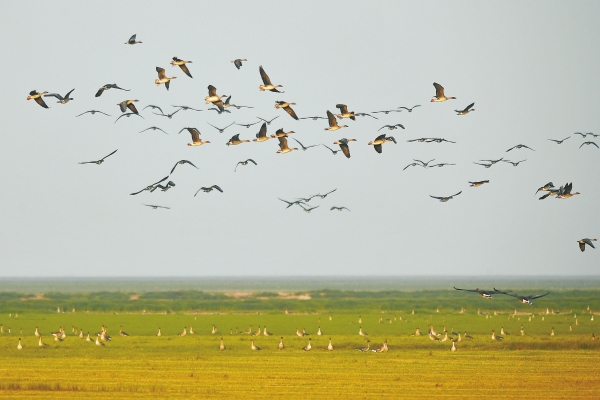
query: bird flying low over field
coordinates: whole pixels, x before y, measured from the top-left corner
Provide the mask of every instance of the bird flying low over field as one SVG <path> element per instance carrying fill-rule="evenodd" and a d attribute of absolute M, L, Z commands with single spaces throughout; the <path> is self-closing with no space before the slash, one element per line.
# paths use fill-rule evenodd
<path fill-rule="evenodd" d="M 532 300 L 543 297 L 549 294 L 549 292 L 542 294 L 536 295 L 522 296 L 515 294 L 497 290 L 496 288 L 493 289 L 499 293 L 514 297 L 518 299 L 521 303 L 529 305 L 532 305 Z"/>
<path fill-rule="evenodd" d="M 72 89 L 72 90 L 68 92 L 65 96 L 61 96 L 61 95 L 57 93 L 53 93 L 45 94 L 44 97 L 55 97 L 58 99 L 57 103 L 64 104 L 65 104 L 71 100 L 75 100 L 74 99 L 70 97 L 71 93 L 76 89 Z"/>
<path fill-rule="evenodd" d="M 493 290 L 482 290 L 478 288 L 474 289 L 463 289 L 454 287 L 455 290 L 465 291 L 478 293 L 479 295 L 485 299 L 491 299 L 493 294 L 506 294 L 495 289 Z"/>

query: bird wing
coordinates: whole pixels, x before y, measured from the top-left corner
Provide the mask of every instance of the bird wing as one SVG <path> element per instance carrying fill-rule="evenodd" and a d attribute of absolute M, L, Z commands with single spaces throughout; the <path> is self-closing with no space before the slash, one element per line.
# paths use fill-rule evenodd
<path fill-rule="evenodd" d="M 67 93 L 64 98 L 67 99 L 69 98 L 71 94 L 75 89 L 73 89 Z"/>
<path fill-rule="evenodd" d="M 463 289 L 454 287 L 454 289 L 464 291 L 475 292 L 479 292 L 479 290 L 475 289 L 476 290 L 467 289 Z"/>
<path fill-rule="evenodd" d="M 109 154 L 101 159 L 102 160 L 106 159 L 107 158 L 112 155 L 118 151 L 118 149 L 114 151 Z"/>
<path fill-rule="evenodd" d="M 287 143 L 287 139 L 285 136 L 281 136 L 279 137 L 278 137 L 280 149 L 283 150 L 287 149 L 289 148 Z"/>
<path fill-rule="evenodd" d="M 191 78 L 193 78 L 188 68 L 185 64 L 180 64 L 179 66 L 183 72 Z"/>
<path fill-rule="evenodd" d="M 105 89 L 106 88 L 102 87 L 96 92 L 95 97 L 100 97 L 104 91 Z"/>
<path fill-rule="evenodd" d="M 375 138 L 375 141 L 381 141 L 385 140 L 386 134 L 382 134 Z"/>
<path fill-rule="evenodd" d="M 49 108 L 46 104 L 42 98 L 43 97 L 38 97 L 33 100 L 37 101 L 35 102 L 44 108 Z"/>
<path fill-rule="evenodd" d="M 263 122 L 259 131 L 256 136 L 258 138 L 262 137 L 266 137 L 267 130 L 267 126 L 266 122 Z"/>
<path fill-rule="evenodd" d="M 544 294 L 542 294 L 530 296 L 527 298 L 531 299 L 534 299 L 543 297 L 549 294 L 549 292 L 548 292 Z"/>
<path fill-rule="evenodd" d="M 472 103 L 466 107 L 463 111 L 463 112 L 466 111 L 470 110 L 474 105 L 474 103 Z"/>
<path fill-rule="evenodd" d="M 373 146 L 375 147 L 374 148 L 378 153 L 382 153 L 382 146 L 381 144 L 377 144 Z"/>
<path fill-rule="evenodd" d="M 299 119 L 296 114 L 294 110 L 289 105 L 285 107 L 284 108 L 284 109 L 290 116 L 296 120 L 298 120 Z"/>
<path fill-rule="evenodd" d="M 130 103 L 125 106 L 131 111 L 136 114 L 140 114 L 139 113 L 137 109 L 133 103 Z"/>
<path fill-rule="evenodd" d="M 192 141 L 195 143 L 200 142 L 200 132 L 195 128 L 188 128 L 186 129 L 190 132 L 192 139 Z"/>
<path fill-rule="evenodd" d="M 216 90 L 217 90 L 213 85 L 209 85 L 208 88 L 209 93 L 208 91 L 209 96 L 215 96 L 217 95 Z"/>
<path fill-rule="evenodd" d="M 320 144 L 330 150 L 333 154 L 335 154 L 338 152 L 330 148 L 326 145 L 324 144 Z"/>
<path fill-rule="evenodd" d="M 257 165 L 257 163 L 252 159 L 247 159 L 246 162 L 250 161 L 251 162 L 255 165 Z"/>
<path fill-rule="evenodd" d="M 212 188 L 216 189 L 222 193 L 223 193 L 223 191 L 218 185 L 214 185 L 210 188 Z"/>
<path fill-rule="evenodd" d="M 336 108 L 338 108 L 342 114 L 344 114 L 348 113 L 347 105 L 343 104 L 336 104 Z"/>
<path fill-rule="evenodd" d="M 515 146 L 511 148 L 506 151 L 507 152 L 508 152 L 517 147 L 518 146 Z"/>
<path fill-rule="evenodd" d="M 582 242 L 584 242 L 590 246 L 595 249 L 595 247 L 591 240 L 587 238 L 582 240 L 584 241 Z"/>
<path fill-rule="evenodd" d="M 164 79 L 166 77 L 164 68 L 158 67 L 156 67 L 156 72 L 157 70 L 159 79 Z"/>
<path fill-rule="evenodd" d="M 218 110 L 221 112 L 225 111 L 224 110 L 223 102 L 220 100 L 217 101 L 212 103 L 218 108 Z M 227 112 L 229 112 L 228 110 Z"/>
<path fill-rule="evenodd" d="M 585 243 L 586 245 L 585 238 L 583 241 L 578 243 L 579 247 L 581 251 L 581 252 L 585 251 Z"/>
<path fill-rule="evenodd" d="M 259 66 L 259 71 L 264 85 L 272 85 L 269 77 L 264 70 L 262 66 Z"/>
<path fill-rule="evenodd" d="M 347 143 L 340 143 L 339 145 L 344 155 L 348 158 L 350 158 L 350 152 L 349 147 Z"/>
<path fill-rule="evenodd" d="M 135 34 L 133 35 L 132 35 L 128 41 L 129 42 L 135 42 L 136 40 L 136 34 Z"/>
<path fill-rule="evenodd" d="M 237 135 L 232 136 L 230 140 L 230 142 L 237 141 L 239 141 L 239 134 L 235 134 Z"/>
<path fill-rule="evenodd" d="M 444 95 L 444 88 L 439 84 L 434 82 L 433 85 L 435 87 L 436 91 L 436 96 L 434 97 L 443 97 Z"/>
<path fill-rule="evenodd" d="M 435 199 L 441 200 L 445 198 L 443 197 L 430 196 L 432 195 L 429 196 Z"/>
<path fill-rule="evenodd" d="M 59 94 L 55 93 L 51 93 L 49 94 L 45 94 L 44 97 L 55 97 L 60 100 L 63 100 L 63 97 Z"/>
<path fill-rule="evenodd" d="M 396 124 L 395 126 L 399 127 L 403 129 L 405 129 L 405 127 L 401 124 Z"/>
<path fill-rule="evenodd" d="M 459 192 L 451 196 L 452 197 L 454 197 L 462 193 L 462 191 Z"/>
<path fill-rule="evenodd" d="M 327 115 L 330 128 L 331 127 L 337 126 L 337 121 L 335 116 L 328 110 L 327 111 Z"/>

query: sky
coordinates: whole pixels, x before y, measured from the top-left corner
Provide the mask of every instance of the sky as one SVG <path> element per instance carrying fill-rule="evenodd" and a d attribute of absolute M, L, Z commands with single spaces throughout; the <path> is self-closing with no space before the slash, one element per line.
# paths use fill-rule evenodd
<path fill-rule="evenodd" d="M 9 2 L 0 16 L 0 42 L 4 53 L 0 171 L 3 188 L 0 197 L 0 277 L 321 276 L 505 276 L 600 275 L 600 249 L 579 250 L 576 240 L 600 236 L 598 207 L 600 151 L 573 132 L 599 132 L 600 57 L 600 3 L 591 1 L 571 2 L 544 1 L 368 2 L 351 7 L 345 2 L 244 2 L 182 1 L 174 3 L 133 1 L 87 4 L 59 2 Z M 234 125 L 221 134 L 211 126 L 257 122 L 258 118 L 277 118 L 268 128 L 268 135 L 281 127 L 306 146 L 323 143 L 332 148 L 339 138 L 353 138 L 350 160 L 321 146 L 279 155 L 277 141 L 225 146 L 231 135 L 253 140 L 261 124 L 247 128 Z M 276 100 L 290 101 L 299 117 L 324 116 L 342 102 L 352 111 L 369 113 L 421 105 L 410 113 L 403 111 L 339 121 L 350 128 L 329 133 L 326 120 L 295 120 L 274 106 Z M 253 106 L 218 115 L 203 102 L 210 84 L 236 104 Z M 535 190 L 549 181 L 557 187 L 573 181 L 573 190 L 583 193 L 567 200 L 534 198 Z M 175 162 L 186 159 L 198 166 L 180 165 L 169 179 L 177 184 L 170 191 L 129 195 L 168 175 Z M 64 105 L 45 97 L 49 110 L 25 99 L 31 90 L 65 94 L 74 87 L 73 100 Z M 311 214 L 281 202 L 335 190 L 334 194 L 310 200 Z M 121 118 L 117 102 L 134 98 L 143 118 Z M 285 93 L 260 92 L 260 64 Z M 169 119 L 152 114 L 149 104 L 160 106 L 166 114 L 175 110 L 174 105 L 187 105 L 204 111 L 182 111 Z M 384 144 L 382 155 L 366 144 L 384 131 L 398 142 Z M 440 83 L 455 100 L 432 104 L 434 82 Z M 440 168 L 404 168 L 415 159 L 457 164 Z M 190 136 L 183 127 L 197 127 L 208 145 L 189 148 Z M 174 77 L 169 90 L 155 84 L 157 65 Z M 173 56 L 188 60 L 193 79 L 169 64 Z M 522 162 L 517 167 L 501 162 L 488 169 L 473 162 L 502 158 Z M 406 142 L 419 137 L 445 138 L 457 143 Z M 112 89 L 95 98 L 98 88 L 112 82 L 131 92 Z M 476 111 L 462 117 L 453 112 L 474 102 Z M 193 194 L 201 187 L 215 184 L 225 191 Z M 102 165 L 77 163 L 101 158 L 117 149 Z M 234 173 L 236 162 L 252 157 L 258 165 L 239 166 Z M 431 198 L 461 192 L 446 204 Z M 383 125 L 399 123 L 406 129 L 378 131 Z M 240 71 L 230 62 L 238 57 L 247 59 Z M 110 115 L 76 115 L 94 108 Z M 473 188 L 468 181 L 490 180 L 489 184 Z M 142 44 L 123 44 L 134 33 Z M 505 150 L 521 143 L 535 149 Z M 168 133 L 140 130 L 156 125 Z M 352 211 L 330 211 L 331 206 L 344 206 Z M 153 210 L 144 203 L 171 207 Z M 548 141 L 571 137 L 560 145 Z"/>

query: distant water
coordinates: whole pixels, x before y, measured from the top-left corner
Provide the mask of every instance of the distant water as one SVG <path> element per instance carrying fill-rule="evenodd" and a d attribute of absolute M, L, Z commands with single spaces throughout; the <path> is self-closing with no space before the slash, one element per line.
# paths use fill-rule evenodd
<path fill-rule="evenodd" d="M 404 277 L 345 277 L 334 276 L 313 278 L 301 277 L 215 277 L 203 278 L 199 277 L 101 278 L 0 278 L 0 292 L 40 293 L 51 292 L 84 292 L 115 291 L 132 292 L 193 290 L 204 291 L 303 291 L 327 289 L 338 290 L 376 291 L 385 290 L 411 291 L 430 290 L 452 290 L 453 286 L 461 288 L 474 288 L 508 290 L 524 289 L 541 290 L 587 290 L 600 289 L 600 277 L 539 277 L 535 276 L 519 277 L 500 277 L 490 276 L 464 277 L 424 277 L 420 276 Z"/>

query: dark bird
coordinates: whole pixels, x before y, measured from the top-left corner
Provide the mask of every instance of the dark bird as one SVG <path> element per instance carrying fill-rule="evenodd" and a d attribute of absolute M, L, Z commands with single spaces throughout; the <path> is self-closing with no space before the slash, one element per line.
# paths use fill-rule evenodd
<path fill-rule="evenodd" d="M 407 142 L 426 142 L 431 139 L 433 138 L 417 138 L 419 139 L 415 139 L 407 140 Z"/>
<path fill-rule="evenodd" d="M 549 139 L 548 140 L 552 141 L 558 144 L 562 144 L 565 140 L 569 139 L 571 136 L 568 137 L 561 140 Z"/>
<path fill-rule="evenodd" d="M 305 204 L 302 200 L 297 200 L 293 202 L 289 202 L 280 198 L 278 198 L 279 200 L 284 202 L 288 204 L 288 207 L 287 205 L 286 209 L 289 208 L 294 205 L 298 205 Z"/>
<path fill-rule="evenodd" d="M 294 105 L 297 103 L 290 102 L 290 103 L 283 101 L 276 101 L 275 108 L 277 109 L 281 108 L 285 111 L 293 118 L 297 120 L 299 119 L 296 114 L 294 110 L 292 109 L 290 105 Z"/>
<path fill-rule="evenodd" d="M 164 114 L 161 110 L 161 114 L 155 113 L 152 114 L 157 115 L 169 118 L 170 119 L 178 112 L 182 110 L 183 109 L 179 108 L 177 110 L 169 114 Z"/>
<path fill-rule="evenodd" d="M 401 112 L 401 110 L 384 110 L 380 111 L 375 111 L 371 113 L 383 113 L 387 115 L 392 112 Z"/>
<path fill-rule="evenodd" d="M 502 157 L 501 159 L 493 160 L 478 160 L 481 161 L 485 161 L 491 163 L 492 165 L 497 163 L 504 160 L 503 159 Z"/>
<path fill-rule="evenodd" d="M 313 210 L 320 207 L 321 206 L 310 207 L 312 208 L 306 208 L 301 205 L 300 206 L 306 213 L 310 213 Z"/>
<path fill-rule="evenodd" d="M 195 193 L 194 197 L 201 191 L 208 193 L 215 189 L 222 193 L 223 193 L 223 191 L 218 185 L 214 185 L 210 187 L 202 187 Z"/>
<path fill-rule="evenodd" d="M 441 102 L 452 99 L 457 99 L 454 97 L 446 97 L 444 93 L 444 89 L 441 85 L 437 83 L 433 83 L 434 86 L 436 90 L 436 94 L 431 100 L 431 102 Z"/>
<path fill-rule="evenodd" d="M 55 93 L 45 94 L 44 97 L 55 97 L 58 99 L 57 103 L 64 104 L 65 104 L 71 100 L 73 100 L 73 98 L 70 98 L 71 93 L 76 89 L 72 89 L 72 90 L 68 92 L 65 96 L 61 96 L 60 94 Z"/>
<path fill-rule="evenodd" d="M 336 191 L 337 189 L 337 188 L 333 190 L 322 195 L 320 194 L 318 194 L 312 197 L 320 197 L 321 199 L 325 199 L 328 195 Z"/>
<path fill-rule="evenodd" d="M 482 180 L 484 181 L 468 182 L 470 185 L 470 187 L 478 187 L 483 185 L 484 184 L 489 183 L 489 180 Z"/>
<path fill-rule="evenodd" d="M 192 61 L 185 61 L 180 59 L 176 57 L 173 57 L 171 63 L 169 63 L 173 66 L 179 66 L 184 73 L 191 78 L 193 78 L 188 68 L 185 64 L 188 63 L 192 63 Z"/>
<path fill-rule="evenodd" d="M 573 134 L 577 134 L 582 136 L 582 138 L 584 138 L 588 135 L 590 135 L 594 137 L 596 137 L 600 136 L 591 132 L 584 133 L 580 132 L 576 132 Z"/>
<path fill-rule="evenodd" d="M 335 155 L 341 150 L 334 150 L 330 148 L 324 144 L 320 144 L 325 147 L 331 151 L 333 155 Z"/>
<path fill-rule="evenodd" d="M 549 294 L 549 292 L 548 292 L 544 294 L 525 296 L 520 296 L 516 294 L 509 293 L 501 291 L 498 291 L 495 287 L 494 290 L 502 294 L 503 294 L 517 298 L 521 303 L 529 305 L 532 305 L 532 300 L 542 297 L 543 297 Z"/>
<path fill-rule="evenodd" d="M 258 119 L 263 121 L 268 125 L 269 125 L 276 119 L 280 117 L 281 116 L 277 116 L 273 118 L 274 119 L 268 120 L 264 119 L 260 117 L 257 117 Z"/>
<path fill-rule="evenodd" d="M 326 117 L 315 116 L 311 117 L 303 117 L 298 119 L 311 119 L 315 121 L 319 119 L 327 119 Z"/>
<path fill-rule="evenodd" d="M 442 138 L 428 138 L 430 139 L 426 140 L 426 143 L 436 142 L 437 143 L 447 142 L 450 143 L 455 143 L 457 142 L 447 140 Z"/>
<path fill-rule="evenodd" d="M 441 202 L 446 202 L 452 199 L 456 196 L 457 196 L 463 192 L 461 191 L 453 195 L 446 197 L 440 197 L 432 196 L 430 195 L 431 198 L 437 199 Z"/>
<path fill-rule="evenodd" d="M 161 84 L 165 84 L 166 89 L 169 90 L 169 86 L 170 82 L 172 79 L 176 79 L 176 77 L 170 77 L 170 78 L 166 76 L 164 68 L 158 67 L 155 68 L 158 75 L 158 79 L 155 80 L 155 83 L 157 86 Z"/>
<path fill-rule="evenodd" d="M 142 109 L 145 110 L 147 108 L 155 109 L 159 110 L 161 114 L 164 114 L 163 109 L 162 111 L 161 107 L 154 105 L 148 105 Z"/>
<path fill-rule="evenodd" d="M 188 143 L 188 146 L 200 146 L 211 142 L 209 141 L 202 141 L 200 138 L 200 133 L 198 129 L 191 127 L 186 127 L 188 128 L 183 128 L 177 133 L 179 134 L 180 133 L 184 130 L 188 130 L 188 131 L 191 135 L 192 139 L 192 143 Z"/>
<path fill-rule="evenodd" d="M 356 113 L 356 116 L 368 116 L 370 117 L 378 120 L 378 118 L 369 114 L 370 113 Z"/>
<path fill-rule="evenodd" d="M 493 294 L 503 294 L 505 293 L 496 290 L 495 288 L 492 292 L 492 290 L 482 290 L 478 288 L 474 289 L 462 289 L 454 287 L 454 289 L 463 291 L 474 292 L 478 293 L 481 296 L 485 299 L 491 299 Z"/>
<path fill-rule="evenodd" d="M 414 108 L 419 107 L 420 107 L 420 105 L 416 105 L 411 108 L 408 108 L 403 106 L 397 107 L 400 109 L 404 109 L 408 111 L 408 112 L 412 112 Z"/>
<path fill-rule="evenodd" d="M 260 121 L 256 121 L 258 122 L 247 124 L 240 124 L 236 123 L 236 125 L 241 126 L 245 126 L 243 127 L 249 128 L 249 127 L 254 125 L 260 123 Z"/>
<path fill-rule="evenodd" d="M 314 145 L 304 146 L 301 142 L 294 138 L 291 138 L 294 140 L 300 145 L 303 151 L 305 151 L 310 148 L 313 147 L 315 147 L 319 145 Z"/>
<path fill-rule="evenodd" d="M 457 111 L 457 115 L 465 115 L 471 112 L 476 110 L 472 108 L 474 105 L 474 103 L 472 103 L 465 108 L 466 109 L 460 110 L 455 110 L 456 113 Z"/>
<path fill-rule="evenodd" d="M 218 115 L 219 113 L 219 115 L 223 113 L 231 113 L 231 111 L 224 109 L 222 110 L 218 108 L 210 108 L 207 110 L 212 110 L 217 112 Z"/>
<path fill-rule="evenodd" d="M 169 178 L 169 176 L 167 176 L 157 182 L 152 184 L 137 192 L 129 194 L 132 195 L 136 195 L 144 191 L 148 191 L 153 190 L 153 188 L 157 185 L 161 183 Z"/>
<path fill-rule="evenodd" d="M 245 59 L 236 59 L 232 61 L 231 61 L 235 66 L 238 70 L 243 66 L 242 62 L 244 61 L 248 61 Z"/>
<path fill-rule="evenodd" d="M 201 112 L 204 110 L 197 109 L 187 106 L 182 106 L 174 105 L 171 107 L 175 107 L 179 108 L 184 111 L 191 110 Z"/>
<path fill-rule="evenodd" d="M 118 149 L 117 149 L 106 156 L 100 159 L 95 161 L 83 162 L 79 162 L 79 164 L 89 164 L 93 163 L 99 165 L 101 165 L 107 157 L 111 156 L 112 155 L 117 152 Z"/>
<path fill-rule="evenodd" d="M 207 124 L 208 124 L 212 127 L 216 129 L 221 133 L 222 133 L 229 127 L 235 124 L 235 122 L 233 122 L 225 127 L 223 128 L 219 128 L 207 122 Z"/>
<path fill-rule="evenodd" d="M 126 113 L 122 114 L 116 119 L 114 123 L 115 123 L 122 117 L 132 117 L 130 116 L 135 115 L 144 119 L 144 117 L 143 117 L 137 113 L 133 113 L 133 112 L 131 113 Z"/>
<path fill-rule="evenodd" d="M 455 165 L 457 164 L 447 163 L 440 163 L 436 164 L 427 166 L 427 168 L 442 167 L 451 165 Z"/>
<path fill-rule="evenodd" d="M 96 92 L 95 97 L 100 97 L 103 93 L 105 91 L 111 89 L 116 89 L 126 91 L 130 91 L 129 89 L 125 89 L 121 88 L 116 84 L 106 84 L 103 86 Z"/>
<path fill-rule="evenodd" d="M 240 140 L 239 138 L 239 134 L 235 134 L 237 135 L 232 136 L 228 142 L 226 143 L 228 146 L 231 145 L 238 145 L 245 142 L 249 142 L 249 140 Z"/>
<path fill-rule="evenodd" d="M 525 159 L 523 160 L 521 160 L 517 162 L 513 162 L 509 160 L 503 160 L 503 162 L 509 163 L 513 165 L 515 167 L 519 165 L 519 164 L 528 160 Z"/>
<path fill-rule="evenodd" d="M 493 165 L 495 164 L 491 163 L 487 164 L 483 163 L 480 163 L 474 162 L 474 164 L 484 166 L 485 168 L 489 168 Z"/>
<path fill-rule="evenodd" d="M 175 186 L 175 183 L 171 181 L 169 181 L 165 186 L 158 184 L 149 190 L 151 193 L 158 188 L 161 189 L 162 192 L 166 192 L 167 191 L 171 188 Z"/>
<path fill-rule="evenodd" d="M 128 109 L 133 113 L 137 114 L 139 113 L 137 109 L 133 103 L 139 101 L 137 100 L 125 100 L 118 104 L 122 113 L 125 113 Z"/>
<path fill-rule="evenodd" d="M 90 110 L 85 112 L 84 112 L 76 116 L 77 117 L 78 117 L 87 113 L 89 113 L 93 115 L 97 113 L 103 114 L 107 116 L 111 116 L 110 115 L 100 111 L 96 110 Z"/>
<path fill-rule="evenodd" d="M 547 191 L 554 187 L 553 183 L 551 182 L 550 182 L 539 188 L 538 189 L 534 195 L 535 198 L 535 196 L 540 191 Z"/>
<path fill-rule="evenodd" d="M 330 208 L 330 212 L 332 210 L 343 211 L 344 209 L 350 211 L 352 211 L 347 208 L 342 206 L 342 207 L 333 206 Z"/>
<path fill-rule="evenodd" d="M 174 171 L 178 165 L 189 164 L 198 169 L 193 163 L 187 160 L 180 160 L 175 164 L 170 173 L 170 175 L 173 174 Z"/>
<path fill-rule="evenodd" d="M 585 141 L 587 142 L 583 142 L 580 146 L 580 148 L 584 146 L 585 145 L 593 145 L 598 148 L 600 147 L 594 142 L 590 141 Z"/>
<path fill-rule="evenodd" d="M 348 143 L 354 141 L 356 141 L 356 139 L 349 139 L 343 138 L 335 142 L 332 143 L 334 144 L 338 144 L 340 147 L 344 155 L 348 158 L 350 158 L 350 152 Z"/>
<path fill-rule="evenodd" d="M 49 93 L 45 91 L 40 93 L 36 92 L 38 91 L 32 90 L 27 98 L 27 100 L 31 100 L 31 99 L 35 100 L 37 104 L 44 108 L 49 108 L 46 104 L 42 98 L 42 96 Z"/>
<path fill-rule="evenodd" d="M 248 162 L 252 162 L 255 166 L 256 165 L 258 164 L 252 159 L 248 159 L 244 161 L 239 161 L 236 165 L 234 172 L 236 172 L 237 168 L 237 166 L 241 165 L 245 166 L 248 165 Z"/>
<path fill-rule="evenodd" d="M 261 78 L 263 82 L 263 85 L 259 85 L 260 92 L 261 91 L 266 91 L 264 90 L 280 93 L 285 93 L 277 90 L 278 87 L 282 87 L 282 85 L 273 85 L 271 82 L 269 77 L 264 70 L 262 66 L 259 66 L 259 71 Z"/>
<path fill-rule="evenodd" d="M 160 128 L 155 126 L 153 126 L 148 128 L 147 128 L 139 132 L 140 133 L 142 133 L 148 130 L 152 130 L 154 131 L 159 130 L 168 135 L 169 134 Z"/>
<path fill-rule="evenodd" d="M 143 43 L 140 41 L 136 41 L 136 34 L 135 34 L 131 36 L 128 41 L 123 44 L 129 45 L 139 44 Z"/>
<path fill-rule="evenodd" d="M 145 206 L 152 207 L 150 208 L 156 209 L 161 208 L 166 209 L 170 209 L 170 207 L 161 206 L 157 205 L 143 204 Z"/>
<path fill-rule="evenodd" d="M 294 131 L 290 131 L 286 132 L 283 131 L 283 128 L 279 128 L 276 132 L 276 133 L 271 135 L 271 138 L 287 137 L 290 134 L 296 133 Z"/>
<path fill-rule="evenodd" d="M 392 142 L 396 144 L 397 144 L 396 140 L 392 137 L 386 137 L 386 134 L 382 134 L 377 137 L 374 141 L 370 141 L 367 145 L 373 145 L 377 153 L 382 153 L 382 144 L 386 143 L 387 142 Z"/>
<path fill-rule="evenodd" d="M 379 132 L 381 129 L 388 128 L 389 130 L 393 130 L 398 129 L 398 127 L 405 129 L 405 127 L 401 124 L 397 124 L 395 125 L 385 125 L 378 130 Z"/>
<path fill-rule="evenodd" d="M 517 149 L 526 148 L 533 151 L 536 151 L 527 146 L 522 144 L 517 144 L 519 145 L 514 146 L 506 151 L 507 152 L 512 151 L 510 150 Z"/>
<path fill-rule="evenodd" d="M 585 251 L 585 246 L 586 244 L 591 247 L 595 249 L 595 247 L 592 241 L 596 241 L 596 239 L 594 238 L 586 238 L 576 241 L 579 243 L 579 247 L 582 253 L 583 252 Z"/>

